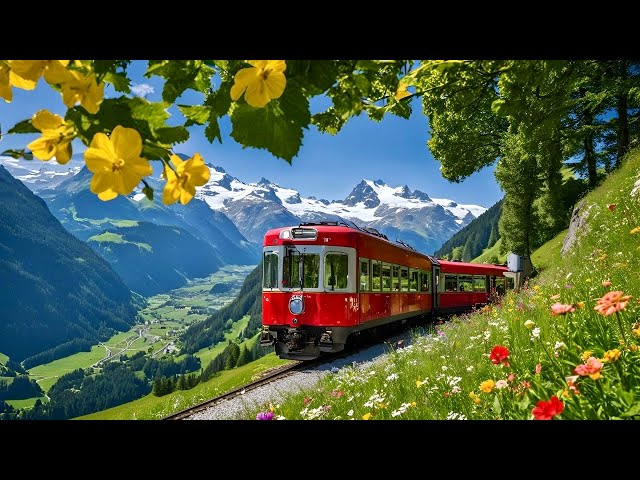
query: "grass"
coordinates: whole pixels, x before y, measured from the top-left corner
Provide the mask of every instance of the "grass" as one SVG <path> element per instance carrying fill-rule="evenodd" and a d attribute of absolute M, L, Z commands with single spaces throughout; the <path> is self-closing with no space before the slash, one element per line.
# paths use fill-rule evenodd
<path fill-rule="evenodd" d="M 6 403 L 11 405 L 15 408 L 29 408 L 33 407 L 38 399 L 43 403 L 47 402 L 46 397 L 37 397 L 21 400 L 6 400 Z"/>
<path fill-rule="evenodd" d="M 470 262 L 477 263 L 492 263 L 491 259 L 498 258 L 498 263 L 506 263 L 508 254 L 500 255 L 500 248 L 502 241 L 501 237 L 492 247 L 483 250 L 483 253 Z"/>
<path fill-rule="evenodd" d="M 640 419 L 640 276 L 636 273 L 640 254 L 640 192 L 634 197 L 629 193 L 635 188 L 640 189 L 640 150 L 636 149 L 626 157 L 622 167 L 609 175 L 605 182 L 586 196 L 587 227 L 581 229 L 579 241 L 561 258 L 559 251 L 564 232 L 540 248 L 532 259 L 545 270 L 517 292 L 509 292 L 499 304 L 415 331 L 412 346 L 395 350 L 364 368 L 350 366 L 323 378 L 314 389 L 289 395 L 277 406 L 264 405 L 244 413 L 241 418 L 252 419 L 261 411 L 269 410 L 279 419 L 433 419 L 522 419 L 545 418 L 581 420 Z M 599 304 L 611 305 L 607 316 L 594 309 Z"/>
<path fill-rule="evenodd" d="M 86 240 L 101 243 L 131 244 L 136 245 L 140 248 L 150 252 L 154 251 L 153 250 L 150 244 L 139 242 L 132 242 L 125 240 L 122 235 L 110 232 L 104 232 L 104 233 L 92 236 Z"/>
<path fill-rule="evenodd" d="M 9 357 L 1 352 L 0 353 L 0 363 L 4 364 L 6 365 L 7 361 L 8 363 Z"/>
<path fill-rule="evenodd" d="M 272 353 L 241 367 L 226 371 L 204 383 L 198 385 L 191 390 L 177 391 L 162 397 L 156 397 L 152 393 L 141 399 L 100 412 L 81 417 L 77 419 L 98 420 L 124 420 L 145 419 L 150 420 L 161 419 L 173 413 L 197 404 L 243 385 L 257 378 L 259 374 L 267 370 L 288 363 Z"/>
<path fill-rule="evenodd" d="M 535 268 L 539 271 L 543 271 L 557 265 L 561 264 L 561 249 L 565 238 L 569 230 L 567 229 L 558 234 L 558 235 L 541 246 L 531 255 L 531 260 Z"/>
<path fill-rule="evenodd" d="M 105 348 L 101 346 L 93 346 L 90 352 L 80 352 L 70 356 L 45 364 L 36 366 L 29 369 L 29 377 L 35 380 L 46 393 L 53 384 L 57 381 L 59 377 L 76 369 L 89 367 L 106 356 Z"/>
<path fill-rule="evenodd" d="M 247 325 L 250 317 L 246 315 L 241 319 L 234 323 L 231 331 L 225 333 L 225 340 L 210 348 L 204 348 L 193 354 L 200 359 L 203 368 L 207 366 L 213 359 L 221 353 L 227 345 L 229 340 L 234 341 L 238 338 L 238 336 Z M 251 348 L 254 343 L 250 340 L 246 340 L 240 344 L 241 349 L 243 344 L 247 343 L 247 348 Z"/>

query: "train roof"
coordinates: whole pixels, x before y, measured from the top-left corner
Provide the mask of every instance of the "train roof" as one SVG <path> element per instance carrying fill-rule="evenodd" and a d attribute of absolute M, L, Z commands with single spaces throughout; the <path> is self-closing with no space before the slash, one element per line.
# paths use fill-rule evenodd
<path fill-rule="evenodd" d="M 436 265 L 439 265 L 442 273 L 458 273 L 477 274 L 484 275 L 494 273 L 500 273 L 509 271 L 508 267 L 504 265 L 484 264 L 453 261 L 434 259 Z"/>

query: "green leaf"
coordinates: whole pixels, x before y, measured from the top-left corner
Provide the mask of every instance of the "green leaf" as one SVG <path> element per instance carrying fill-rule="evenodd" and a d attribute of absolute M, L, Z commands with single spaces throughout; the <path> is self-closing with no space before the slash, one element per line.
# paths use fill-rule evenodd
<path fill-rule="evenodd" d="M 637 403 L 631 406 L 631 408 L 622 414 L 620 415 L 623 417 L 632 417 L 638 415 L 640 415 L 640 402 Z"/>
<path fill-rule="evenodd" d="M 208 125 L 205 129 L 205 137 L 212 143 L 216 137 L 221 144 L 222 142 L 221 133 L 217 119 L 218 118 L 212 117 Z"/>
<path fill-rule="evenodd" d="M 205 93 L 207 92 L 211 84 L 211 76 L 215 73 L 213 69 L 200 60 L 163 60 L 161 61 L 150 61 L 149 66 L 145 75 L 147 77 L 154 75 L 163 76 L 165 80 L 162 97 L 165 102 L 172 103 L 188 88 Z"/>
<path fill-rule="evenodd" d="M 32 124 L 30 119 L 26 119 L 15 124 L 12 128 L 8 130 L 7 134 L 17 133 L 21 134 L 30 133 L 40 133 L 40 131 L 35 128 Z"/>
<path fill-rule="evenodd" d="M 163 159 L 168 161 L 171 155 L 170 151 L 163 147 L 155 144 L 147 143 L 143 143 L 142 156 L 150 160 L 159 160 Z"/>
<path fill-rule="evenodd" d="M 185 142 L 189 137 L 189 133 L 185 127 L 181 126 L 177 126 L 173 127 L 166 127 L 160 128 L 155 131 L 155 136 L 158 142 L 165 144 L 171 145 L 172 144 Z"/>
<path fill-rule="evenodd" d="M 210 114 L 210 110 L 207 106 L 201 105 L 178 105 L 178 107 L 181 112 L 187 119 L 185 126 L 189 126 L 195 124 L 202 125 L 206 123 L 209 118 Z"/>
<path fill-rule="evenodd" d="M 126 93 L 130 93 L 130 81 L 126 74 L 122 73 L 109 72 L 105 75 L 104 80 L 108 82 L 112 83 L 116 91 Z"/>
<path fill-rule="evenodd" d="M 154 196 L 154 192 L 152 188 L 150 186 L 146 185 L 143 189 L 142 192 L 147 198 L 148 199 L 153 202 Z"/>
<path fill-rule="evenodd" d="M 239 103 L 231 114 L 232 129 L 231 136 L 239 143 L 245 147 L 264 148 L 275 156 L 285 159 L 290 163 L 294 156 L 298 154 L 302 142 L 303 130 L 310 121 L 309 105 L 308 100 L 294 83 L 290 82 L 281 98 L 270 101 L 264 108 L 255 108 L 243 103 Z"/>
<path fill-rule="evenodd" d="M 370 88 L 370 83 L 368 79 L 363 75 L 356 74 L 352 77 L 356 85 L 360 91 L 362 96 L 368 96 Z"/>
<path fill-rule="evenodd" d="M 24 158 L 26 160 L 33 160 L 33 157 L 34 158 L 32 153 L 28 152 L 24 149 L 16 150 L 18 149 L 9 149 L 11 150 L 6 150 L 0 154 L 1 155 L 9 156 L 16 159 Z"/>
<path fill-rule="evenodd" d="M 495 414 L 499 416 L 501 413 L 501 406 L 498 394 L 494 396 L 493 407 Z"/>

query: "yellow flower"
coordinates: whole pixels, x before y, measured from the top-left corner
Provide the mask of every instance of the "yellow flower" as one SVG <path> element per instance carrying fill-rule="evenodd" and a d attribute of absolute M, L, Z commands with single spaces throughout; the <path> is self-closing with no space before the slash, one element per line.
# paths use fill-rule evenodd
<path fill-rule="evenodd" d="M 633 335 L 637 336 L 635 337 L 640 337 L 640 328 L 636 328 L 638 329 L 633 329 L 632 331 Z"/>
<path fill-rule="evenodd" d="M 62 94 L 64 104 L 69 108 L 73 108 L 76 103 L 80 102 L 81 106 L 85 108 L 88 112 L 93 114 L 97 113 L 103 100 L 104 92 L 104 81 L 98 85 L 94 74 L 85 75 L 76 71 L 69 71 L 69 76 L 62 84 Z"/>
<path fill-rule="evenodd" d="M 582 353 L 581 357 L 584 363 L 585 362 L 593 355 L 593 352 L 591 351 L 586 351 Z"/>
<path fill-rule="evenodd" d="M 32 152 L 35 157 L 41 160 L 48 161 L 55 155 L 56 159 L 59 164 L 65 164 L 71 159 L 72 151 L 71 142 L 75 136 L 75 130 L 73 126 L 66 124 L 63 118 L 44 109 L 35 113 L 32 118 L 32 125 L 37 129 L 42 132 L 42 136 L 31 143 L 27 146 Z"/>
<path fill-rule="evenodd" d="M 372 414 L 371 413 L 367 413 L 361 417 L 363 418 L 361 419 L 365 420 L 369 420 Z"/>
<path fill-rule="evenodd" d="M 415 401 L 413 403 L 412 401 L 410 405 L 413 407 L 417 407 L 415 406 L 417 405 Z"/>
<path fill-rule="evenodd" d="M 589 375 L 590 378 L 595 381 L 596 380 L 600 378 L 601 378 L 601 374 L 598 370 L 598 372 L 590 374 Z"/>
<path fill-rule="evenodd" d="M 236 74 L 234 80 L 234 84 L 231 89 L 230 93 L 232 100 L 237 101 L 244 92 L 246 102 L 253 107 L 264 107 L 270 100 L 281 97 L 286 85 L 286 78 L 283 72 L 286 70 L 286 64 L 284 60 L 249 60 L 248 62 L 252 67 L 240 69 Z"/>
<path fill-rule="evenodd" d="M 630 232 L 630 234 L 635 234 L 640 232 L 640 226 L 633 228 Z"/>
<path fill-rule="evenodd" d="M 176 171 L 173 170 L 165 165 L 164 174 L 167 181 L 163 193 L 163 203 L 169 205 L 174 203 L 179 200 L 182 205 L 185 205 L 192 199 L 196 192 L 196 186 L 204 185 L 210 179 L 210 170 L 205 164 L 203 158 L 197 153 L 185 162 L 176 155 L 172 155 L 170 160 Z"/>
<path fill-rule="evenodd" d="M 496 383 L 492 380 L 490 379 L 485 381 L 480 384 L 480 390 L 486 393 L 490 393 L 493 389 Z"/>
<path fill-rule="evenodd" d="M 472 391 L 473 392 L 470 392 L 469 396 L 471 399 L 475 404 L 479 404 L 481 403 L 481 399 Z"/>
<path fill-rule="evenodd" d="M 140 156 L 142 149 L 142 140 L 140 135 L 136 130 L 118 125 L 114 128 L 110 138 L 103 133 L 95 134 L 88 149 L 84 153 L 85 161 L 88 169 L 94 173 L 90 186 L 91 191 L 104 201 L 116 198 L 118 194 L 127 195 L 139 184 L 142 178 L 152 173 L 152 168 L 148 161 Z"/>
<path fill-rule="evenodd" d="M 604 353 L 604 357 L 602 361 L 607 362 L 617 361 L 621 355 L 621 351 L 618 349 L 613 349 Z"/>
<path fill-rule="evenodd" d="M 42 75 L 49 84 L 57 84 L 62 83 L 69 78 L 69 72 L 66 68 L 70 60 L 12 60 L 10 64 L 12 75 L 12 84 L 20 89 L 30 90 L 34 89 Z"/>
<path fill-rule="evenodd" d="M 524 326 L 529 329 L 531 330 L 532 329 L 535 327 L 535 322 L 532 321 L 532 320 L 528 320 L 524 322 Z"/>
<path fill-rule="evenodd" d="M 11 69 L 8 63 L 0 61 L 0 96 L 9 104 L 12 100 L 12 94 L 10 78 L 10 73 Z"/>
<path fill-rule="evenodd" d="M 416 387 L 419 388 L 426 382 L 426 380 L 424 381 L 416 380 Z"/>
<path fill-rule="evenodd" d="M 403 100 L 402 99 L 412 95 L 412 93 L 407 91 L 407 85 L 405 84 L 399 83 L 398 87 L 394 96 L 397 101 Z"/>

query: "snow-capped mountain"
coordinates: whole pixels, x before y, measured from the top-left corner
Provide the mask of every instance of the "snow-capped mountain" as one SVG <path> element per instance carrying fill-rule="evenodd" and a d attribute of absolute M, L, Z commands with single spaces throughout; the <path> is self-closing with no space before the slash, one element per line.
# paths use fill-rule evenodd
<path fill-rule="evenodd" d="M 60 165 L 54 160 L 46 162 L 35 159 L 30 161 L 4 156 L 0 156 L 0 164 L 4 166 L 14 178 L 19 180 L 32 191 L 37 192 L 44 189 L 53 188 L 65 180 L 72 177 L 80 171 L 85 162 L 79 157 L 72 158 L 66 165 Z"/>
<path fill-rule="evenodd" d="M 202 200 L 223 219 L 227 216 L 243 236 L 259 249 L 266 231 L 271 228 L 313 221 L 347 219 L 362 227 L 367 226 L 375 228 L 392 240 L 401 239 L 423 253 L 432 254 L 455 233 L 485 211 L 485 207 L 477 205 L 463 205 L 448 199 L 433 198 L 419 190 L 412 190 L 406 185 L 393 187 L 380 180 L 362 180 L 344 200 L 328 200 L 301 196 L 298 191 L 280 186 L 263 177 L 258 183 L 246 183 L 226 173 L 223 168 L 208 164 L 211 174 L 209 182 L 197 190 L 196 198 Z M 74 158 L 66 165 L 49 162 L 17 160 L 7 157 L 0 157 L 0 162 L 17 178 L 34 191 L 53 189 L 63 181 L 74 176 L 84 164 L 81 158 Z M 142 196 L 138 189 L 130 198 L 135 201 L 141 201 Z"/>
<path fill-rule="evenodd" d="M 391 187 L 380 180 L 362 180 L 343 201 L 337 200 L 329 201 L 312 197 L 303 197 L 295 190 L 282 187 L 263 178 L 259 182 L 247 184 L 229 175 L 221 168 L 209 164 L 211 175 L 209 182 L 197 192 L 197 196 L 209 204 L 212 209 L 223 212 L 232 219 L 243 235 L 252 242 L 261 243 L 264 235 L 269 228 L 296 224 L 302 221 L 317 221 L 323 219 L 348 219 L 361 226 L 373 227 L 388 236 L 390 240 L 401 239 L 420 251 L 431 254 L 456 232 L 485 211 L 485 207 L 474 205 L 462 205 L 448 199 L 431 198 L 425 193 L 418 190 L 410 190 L 408 186 Z"/>

